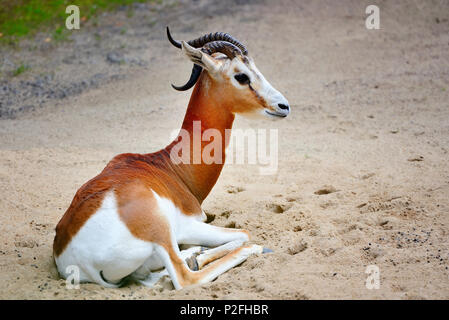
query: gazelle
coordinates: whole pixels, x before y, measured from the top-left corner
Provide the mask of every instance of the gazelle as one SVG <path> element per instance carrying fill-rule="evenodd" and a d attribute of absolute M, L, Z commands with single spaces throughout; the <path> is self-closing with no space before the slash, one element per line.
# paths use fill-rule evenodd
<path fill-rule="evenodd" d="M 211 281 L 223 273 L 246 260 L 250 255 L 264 252 L 264 248 L 258 245 L 244 245 L 249 239 L 249 233 L 245 230 L 218 227 L 205 223 L 206 217 L 200 206 L 216 182 L 224 164 L 225 148 L 222 148 L 222 163 L 173 163 L 170 156 L 171 150 L 180 142 L 192 148 L 190 141 L 182 141 L 179 137 L 159 152 L 144 154 L 120 154 L 113 158 L 99 175 L 87 182 L 77 191 L 71 204 L 58 224 L 53 246 L 56 265 L 61 276 L 67 279 L 69 266 L 78 266 L 81 282 L 95 282 L 106 287 L 119 287 L 124 278 L 130 276 L 145 285 L 151 286 L 165 274 L 169 275 L 175 288 L 179 289 L 189 285 Z M 226 33 L 212 33 L 188 42 L 173 40 L 167 27 L 167 35 L 170 42 L 184 53 L 194 64 L 191 77 L 186 85 L 173 88 L 186 91 L 195 85 L 182 126 L 182 130 L 193 131 L 193 121 L 201 121 L 201 131 L 213 128 L 222 133 L 222 143 L 226 144 L 225 130 L 231 128 L 236 114 L 249 115 L 262 115 L 273 118 L 285 118 L 291 110 L 286 99 L 266 81 L 249 56 L 245 46 Z M 180 244 L 196 245 L 182 251 L 178 248 Z M 215 248 L 204 250 L 202 246 Z"/>

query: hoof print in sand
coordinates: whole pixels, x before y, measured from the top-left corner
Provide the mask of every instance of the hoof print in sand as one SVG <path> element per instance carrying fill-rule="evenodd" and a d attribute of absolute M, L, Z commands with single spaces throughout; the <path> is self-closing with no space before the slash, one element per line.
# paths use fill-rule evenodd
<path fill-rule="evenodd" d="M 295 255 L 306 250 L 308 246 L 307 242 L 302 241 L 300 242 L 295 244 L 288 248 L 287 251 L 290 255 Z"/>
<path fill-rule="evenodd" d="M 219 215 L 227 219 L 230 217 L 231 213 L 231 211 L 227 210 L 224 211 Z"/>
<path fill-rule="evenodd" d="M 229 193 L 234 193 L 232 194 L 243 192 L 241 191 L 245 191 L 245 188 L 241 187 L 233 186 L 226 186 L 226 191 Z"/>
<path fill-rule="evenodd" d="M 209 213 L 205 211 L 205 214 L 207 218 L 205 222 L 208 223 L 209 223 L 215 220 L 216 215 L 211 213 Z"/>
<path fill-rule="evenodd" d="M 319 195 L 324 195 L 336 192 L 338 191 L 335 187 L 328 185 L 329 186 L 325 186 L 318 190 L 314 192 L 314 194 Z"/>
<path fill-rule="evenodd" d="M 292 205 L 291 203 L 283 204 L 270 203 L 266 205 L 267 209 L 268 209 L 273 212 L 278 214 L 283 213 L 292 207 Z"/>
<path fill-rule="evenodd" d="M 424 157 L 420 155 L 412 157 L 408 159 L 407 160 L 407 161 L 412 162 L 419 162 L 424 160 Z"/>
<path fill-rule="evenodd" d="M 228 223 L 225 225 L 225 228 L 237 228 L 241 227 L 234 221 L 232 221 Z"/>

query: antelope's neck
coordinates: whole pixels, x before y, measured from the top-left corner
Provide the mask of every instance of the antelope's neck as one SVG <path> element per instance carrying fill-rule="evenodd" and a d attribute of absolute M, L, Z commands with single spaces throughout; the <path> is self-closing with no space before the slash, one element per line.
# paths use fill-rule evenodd
<path fill-rule="evenodd" d="M 224 99 L 212 79 L 207 75 L 204 71 L 193 90 L 180 133 L 176 139 L 168 146 L 165 149 L 169 154 L 175 146 L 181 144 L 183 151 L 188 150 L 190 151 L 186 159 L 173 167 L 179 177 L 196 197 L 200 203 L 205 199 L 215 184 L 222 170 L 225 160 L 225 150 L 229 140 L 225 135 L 230 135 L 230 131 L 235 117 L 224 104 Z M 212 145 L 217 147 L 212 149 Z"/>

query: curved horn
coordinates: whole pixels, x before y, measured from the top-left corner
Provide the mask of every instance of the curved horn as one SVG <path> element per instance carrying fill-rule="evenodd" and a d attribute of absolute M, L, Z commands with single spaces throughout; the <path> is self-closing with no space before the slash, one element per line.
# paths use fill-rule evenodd
<path fill-rule="evenodd" d="M 216 52 L 220 52 L 225 54 L 229 59 L 233 59 L 236 55 L 242 55 L 241 51 L 238 47 L 231 43 L 224 41 L 213 41 L 205 44 L 201 50 L 206 53 L 210 55 Z M 173 88 L 179 91 L 185 91 L 189 89 L 194 86 L 202 72 L 202 67 L 196 64 L 194 64 L 190 78 L 186 84 L 182 86 L 176 86 L 172 84 Z"/>
<path fill-rule="evenodd" d="M 176 86 L 172 84 L 172 87 L 176 90 L 180 91 L 184 91 L 188 90 L 194 86 L 202 72 L 202 67 L 198 65 L 194 64 L 190 78 L 186 84 L 182 86 Z"/>
<path fill-rule="evenodd" d="M 219 52 L 223 53 L 231 59 L 232 59 L 237 55 L 247 55 L 248 51 L 244 45 L 227 33 L 219 32 L 205 34 L 203 36 L 187 42 L 190 46 L 197 48 L 203 47 L 202 51 L 210 55 L 215 52 Z M 189 81 L 184 86 L 176 86 L 172 84 L 173 88 L 179 91 L 184 91 L 189 89 L 194 86 L 201 74 L 202 70 L 201 66 L 194 64 Z M 167 25 L 166 29 L 168 40 L 172 45 L 180 49 L 182 48 L 181 42 L 174 40 Z"/>
<path fill-rule="evenodd" d="M 248 52 L 245 46 L 240 42 L 227 33 L 219 32 L 215 32 L 217 33 L 210 33 L 196 39 L 189 41 L 188 42 L 189 45 L 196 48 L 203 47 L 205 44 L 216 41 L 225 41 L 232 44 L 240 49 L 241 53 L 242 53 L 247 56 Z"/>
<path fill-rule="evenodd" d="M 242 52 L 239 47 L 229 42 L 225 41 L 212 41 L 214 42 L 209 42 L 205 44 L 201 50 L 206 53 L 210 55 L 216 52 L 220 52 L 226 55 L 229 59 L 233 59 L 234 58 L 238 55 L 242 55 Z"/>
<path fill-rule="evenodd" d="M 166 29 L 168 40 L 169 40 L 171 44 L 180 49 L 182 48 L 182 47 L 181 43 L 173 39 L 170 33 L 169 28 L 167 25 Z"/>
<path fill-rule="evenodd" d="M 210 33 L 198 38 L 186 42 L 191 46 L 195 48 L 199 48 L 210 42 L 217 41 L 225 41 L 230 43 L 234 45 L 240 49 L 243 55 L 248 55 L 248 52 L 245 46 L 240 42 L 227 33 L 219 32 Z M 177 48 L 181 49 L 182 47 L 180 42 L 173 39 L 170 33 L 168 25 L 166 29 L 167 31 L 167 36 L 169 41 Z"/>

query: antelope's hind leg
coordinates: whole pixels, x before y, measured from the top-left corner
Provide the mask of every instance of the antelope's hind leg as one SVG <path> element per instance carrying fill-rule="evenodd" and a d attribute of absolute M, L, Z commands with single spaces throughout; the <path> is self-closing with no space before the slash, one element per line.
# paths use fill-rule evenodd
<path fill-rule="evenodd" d="M 211 233 L 205 232 L 201 228 L 193 231 L 198 231 L 196 240 L 208 240 L 207 245 L 218 244 L 227 240 L 231 240 L 223 246 L 212 249 L 205 256 L 202 263 L 206 263 L 210 261 L 212 257 L 216 258 L 221 255 L 222 257 L 207 264 L 203 269 L 196 271 L 192 271 L 185 259 L 200 253 L 201 247 L 197 246 L 183 251 L 179 250 L 178 242 L 167 220 L 161 219 L 159 227 L 166 231 L 158 233 L 158 237 L 154 237 L 155 233 L 152 233 L 152 239 L 148 239 L 154 243 L 154 250 L 155 260 L 160 261 L 161 266 L 166 268 L 158 274 L 153 272 L 145 279 L 140 282 L 145 285 L 152 286 L 165 275 L 169 275 L 175 288 L 180 289 L 186 286 L 196 284 L 205 283 L 213 280 L 223 273 L 245 261 L 250 255 L 255 254 L 262 253 L 263 247 L 256 245 L 247 245 L 239 247 L 245 241 L 248 239 L 247 233 L 237 230 L 221 230 L 223 234 L 217 234 L 216 230 L 225 229 L 201 223 L 206 229 L 216 231 Z M 221 238 L 220 241 L 212 240 L 215 238 Z"/>
<path fill-rule="evenodd" d="M 248 245 L 233 250 L 221 258 L 209 264 L 199 271 L 192 271 L 185 260 L 179 249 L 179 244 L 201 245 L 211 247 L 219 246 L 232 241 L 238 240 L 243 243 L 249 240 L 249 233 L 244 230 L 221 228 L 198 221 L 196 217 L 186 217 L 170 202 L 140 186 L 133 186 L 133 190 L 123 190 L 121 212 L 121 217 L 136 237 L 153 244 L 155 259 L 161 262 L 161 267 L 165 267 L 176 289 L 180 289 L 189 285 L 208 282 L 213 280 L 221 274 L 243 262 L 252 254 L 261 253 L 263 248 L 257 245 Z M 139 200 L 125 201 L 131 192 L 140 194 Z M 164 274 L 159 274 L 152 278 L 160 278 Z M 157 270 L 155 267 L 148 270 Z M 154 282 L 149 278 L 150 284 Z"/>

